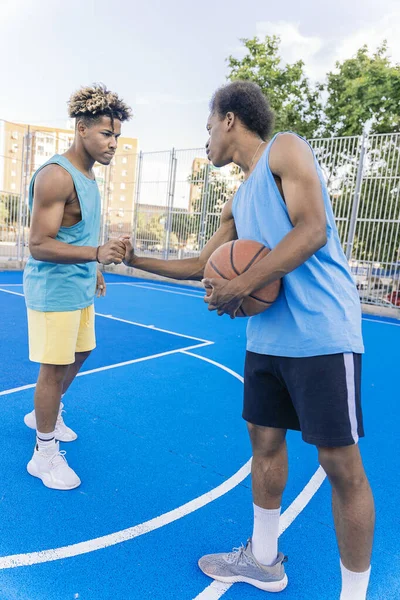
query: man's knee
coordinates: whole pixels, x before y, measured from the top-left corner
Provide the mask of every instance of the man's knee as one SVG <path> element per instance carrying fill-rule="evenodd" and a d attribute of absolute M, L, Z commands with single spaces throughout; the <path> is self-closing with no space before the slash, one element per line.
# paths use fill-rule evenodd
<path fill-rule="evenodd" d="M 65 377 L 67 371 L 70 365 L 61 365 L 41 364 L 40 371 L 40 376 L 42 380 L 56 384 L 61 384 Z"/>
<path fill-rule="evenodd" d="M 321 466 L 325 471 L 331 483 L 334 487 L 357 488 L 361 487 L 367 483 L 367 478 L 364 469 L 358 447 L 359 446 L 355 445 L 341 448 L 318 448 L 319 461 Z"/>
<path fill-rule="evenodd" d="M 255 425 L 256 424 L 247 423 L 249 433 L 252 445 L 253 456 L 259 456 L 267 458 L 271 458 L 280 452 L 285 445 L 286 430 Z"/>

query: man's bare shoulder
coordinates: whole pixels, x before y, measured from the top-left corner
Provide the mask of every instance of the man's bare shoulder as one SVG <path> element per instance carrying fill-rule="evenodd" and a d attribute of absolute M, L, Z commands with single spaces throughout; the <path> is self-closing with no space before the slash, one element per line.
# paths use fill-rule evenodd
<path fill-rule="evenodd" d="M 285 132 L 278 135 L 271 146 L 269 158 L 269 162 L 272 172 L 279 172 L 282 166 L 297 162 L 300 158 L 313 159 L 312 150 L 307 142 L 296 134 L 288 132 Z"/>
<path fill-rule="evenodd" d="M 37 175 L 35 181 L 35 195 L 51 193 L 53 196 L 58 198 L 63 197 L 67 198 L 74 193 L 74 184 L 71 176 L 64 168 L 57 164 L 49 164 L 42 168 Z"/>

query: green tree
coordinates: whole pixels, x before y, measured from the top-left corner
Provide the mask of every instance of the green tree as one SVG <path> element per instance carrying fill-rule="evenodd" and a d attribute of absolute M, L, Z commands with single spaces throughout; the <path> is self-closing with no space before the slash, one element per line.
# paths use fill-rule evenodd
<path fill-rule="evenodd" d="M 163 244 L 165 233 L 165 228 L 162 222 L 164 216 L 163 213 L 157 213 L 152 215 L 147 213 L 140 212 L 138 215 L 136 229 L 136 240 L 144 245 Z"/>
<path fill-rule="evenodd" d="M 241 40 L 247 51 L 246 55 L 240 60 L 232 56 L 227 59 L 229 69 L 228 80 L 233 81 L 239 79 L 253 81 L 259 85 L 264 93 L 268 98 L 276 116 L 275 127 L 277 131 L 292 130 L 308 138 L 314 137 L 319 133 L 323 120 L 321 94 L 322 86 L 318 83 L 314 88 L 310 83 L 304 72 L 304 63 L 301 59 L 292 64 L 284 64 L 279 54 L 280 40 L 278 36 L 267 36 L 262 41 L 257 37 Z"/>
<path fill-rule="evenodd" d="M 328 95 L 324 109 L 325 115 L 325 133 L 329 135 L 360 135 L 366 123 L 371 121 L 371 133 L 391 133 L 400 131 L 400 65 L 391 63 L 386 42 L 384 42 L 371 57 L 366 45 L 359 49 L 354 57 L 336 63 L 336 72 L 330 72 L 327 76 L 327 83 L 324 87 Z"/>
<path fill-rule="evenodd" d="M 180 248 L 182 248 L 186 245 L 191 234 L 193 234 L 195 230 L 194 229 L 195 223 L 193 217 L 193 215 L 186 210 L 175 209 L 172 213 L 171 218 L 171 229 L 172 233 L 176 236 L 177 242 Z"/>
<path fill-rule="evenodd" d="M 399 234 L 400 200 L 398 184 L 398 166 L 400 162 L 400 143 L 397 137 L 372 134 L 396 133 L 400 132 L 400 65 L 391 63 L 386 42 L 383 42 L 372 55 L 365 44 L 353 57 L 337 63 L 335 72 L 328 73 L 326 86 L 327 100 L 324 108 L 325 114 L 325 135 L 360 136 L 367 124 L 371 134 L 366 141 L 363 175 L 353 253 L 354 258 L 367 261 L 376 260 L 379 251 L 379 261 L 391 269 L 397 258 L 399 245 Z M 359 160 L 359 143 L 352 144 L 346 143 L 347 151 L 342 159 L 354 173 Z"/>
<path fill-rule="evenodd" d="M 193 197 L 191 210 L 192 214 L 192 230 L 199 233 L 198 245 L 200 250 L 206 244 L 219 227 L 221 214 L 223 206 L 233 195 L 242 179 L 241 170 L 235 165 L 231 165 L 228 175 L 225 174 L 211 165 L 207 164 L 202 167 L 198 173 L 192 175 L 191 183 L 195 191 Z"/>

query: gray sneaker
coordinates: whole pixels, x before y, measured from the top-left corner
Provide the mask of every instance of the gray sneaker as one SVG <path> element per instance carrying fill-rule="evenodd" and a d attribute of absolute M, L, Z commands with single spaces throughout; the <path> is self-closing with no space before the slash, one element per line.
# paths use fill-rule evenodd
<path fill-rule="evenodd" d="M 280 592 L 286 588 L 288 581 L 284 568 L 283 563 L 287 562 L 287 558 L 281 553 L 279 553 L 275 562 L 270 566 L 261 565 L 254 557 L 251 550 L 251 540 L 249 539 L 245 547 L 235 548 L 232 552 L 206 555 L 199 560 L 198 564 L 203 573 L 216 580 L 227 583 L 244 582 L 252 585 L 262 590 L 270 592 Z"/>

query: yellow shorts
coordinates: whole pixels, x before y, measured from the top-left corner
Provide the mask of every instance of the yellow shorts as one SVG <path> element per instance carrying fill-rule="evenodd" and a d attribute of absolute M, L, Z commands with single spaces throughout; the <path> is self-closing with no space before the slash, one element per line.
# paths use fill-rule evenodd
<path fill-rule="evenodd" d="M 29 357 L 31 361 L 43 364 L 62 365 L 67 365 L 75 362 L 75 353 L 91 351 L 95 348 L 96 344 L 94 323 L 95 319 L 94 304 L 86 308 L 74 311 L 54 312 L 43 312 L 27 309 L 28 317 Z"/>

